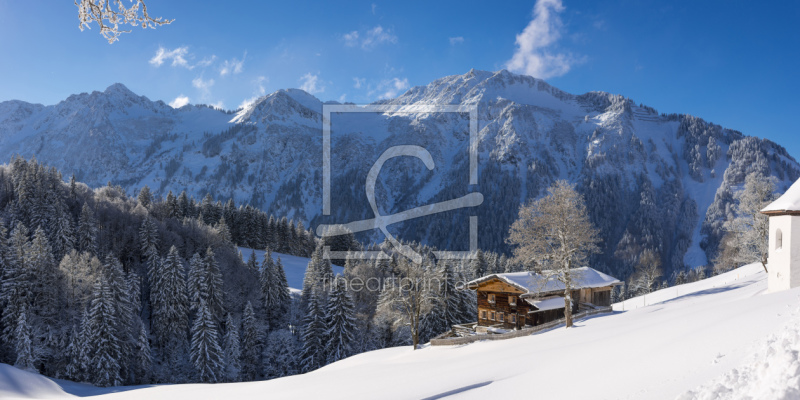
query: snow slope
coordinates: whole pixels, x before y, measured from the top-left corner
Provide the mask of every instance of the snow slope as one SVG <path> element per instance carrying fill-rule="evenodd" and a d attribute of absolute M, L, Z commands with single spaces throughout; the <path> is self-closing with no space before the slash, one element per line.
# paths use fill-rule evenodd
<path fill-rule="evenodd" d="M 273 252 L 272 257 L 276 262 L 279 257 L 282 263 L 290 289 L 295 292 L 301 291 L 306 268 L 307 268 L 310 258 L 301 257 L 280 253 Z M 243 247 L 238 247 L 245 261 L 248 260 L 252 252 L 255 252 L 256 259 L 260 265 L 264 258 L 265 251 L 252 249 Z M 334 274 L 342 274 L 343 268 L 335 265 L 332 266 Z"/>
<path fill-rule="evenodd" d="M 427 347 L 413 352 L 407 347 L 386 349 L 357 355 L 307 374 L 261 382 L 209 385 L 200 384 L 159 386 L 105 394 L 98 398 L 103 400 L 145 398 L 149 400 L 188 398 L 200 400 L 224 398 L 274 398 L 299 399 L 318 398 L 323 392 L 326 399 L 476 399 L 512 397 L 618 399 L 673 399 L 720 377 L 749 360 L 754 347 L 761 346 L 770 334 L 780 330 L 797 310 L 800 289 L 766 294 L 766 276 L 757 264 L 706 280 L 703 285 L 686 285 L 677 297 L 663 294 L 665 300 L 646 307 L 576 321 L 574 329 L 556 329 L 532 336 L 502 341 L 481 342 L 456 347 Z M 765 352 L 783 360 L 776 366 L 797 366 L 797 352 Z M 784 335 L 768 341 L 768 348 L 780 349 Z M 772 385 L 797 385 L 797 380 L 766 380 Z M 21 389 L 17 393 L 22 397 L 36 397 Z M 730 279 L 737 273 L 740 279 Z"/>

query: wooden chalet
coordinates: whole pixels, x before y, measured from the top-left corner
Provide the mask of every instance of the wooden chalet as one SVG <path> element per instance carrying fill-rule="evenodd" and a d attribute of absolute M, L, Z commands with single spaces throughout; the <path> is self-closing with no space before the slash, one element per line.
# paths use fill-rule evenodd
<path fill-rule="evenodd" d="M 562 283 L 533 272 L 519 272 L 513 273 L 493 274 L 468 282 L 468 288 L 477 291 L 478 326 L 512 329 L 516 329 L 543 324 L 563 317 L 565 308 L 564 287 Z M 589 267 L 572 269 L 575 288 L 572 292 L 573 312 L 611 305 L 611 291 L 613 287 L 623 283 L 619 280 Z"/>

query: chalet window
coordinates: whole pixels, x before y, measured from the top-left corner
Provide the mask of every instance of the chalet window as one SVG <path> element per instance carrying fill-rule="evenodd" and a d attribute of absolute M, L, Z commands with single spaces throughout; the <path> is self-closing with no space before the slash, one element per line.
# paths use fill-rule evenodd
<path fill-rule="evenodd" d="M 496 301 L 495 294 L 489 294 L 488 297 L 488 302 L 491 303 L 495 303 Z"/>
<path fill-rule="evenodd" d="M 497 321 L 502 322 L 504 322 L 504 314 L 503 312 L 499 312 L 498 314 Z"/>
<path fill-rule="evenodd" d="M 775 249 L 777 250 L 782 248 L 782 232 L 779 228 L 776 232 L 776 240 Z"/>
<path fill-rule="evenodd" d="M 481 319 L 487 319 L 487 311 L 483 310 L 481 312 Z"/>
<path fill-rule="evenodd" d="M 512 306 L 516 306 L 517 304 L 517 300 L 516 296 L 509 296 L 509 305 Z"/>
<path fill-rule="evenodd" d="M 493 321 L 495 320 L 495 312 L 490 312 L 489 315 L 490 313 L 490 317 L 489 319 Z"/>
<path fill-rule="evenodd" d="M 517 322 L 516 319 L 516 314 L 510 314 L 509 317 L 510 317 L 510 321 L 511 323 L 515 323 Z"/>

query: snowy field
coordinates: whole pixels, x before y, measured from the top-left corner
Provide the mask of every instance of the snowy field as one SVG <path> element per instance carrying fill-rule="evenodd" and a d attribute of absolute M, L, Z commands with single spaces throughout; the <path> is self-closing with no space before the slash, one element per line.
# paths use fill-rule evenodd
<path fill-rule="evenodd" d="M 273 252 L 272 257 L 275 261 L 280 257 L 286 276 L 291 291 L 297 293 L 301 292 L 304 275 L 310 259 L 308 258 Z M 242 254 L 244 260 L 246 263 L 252 252 L 255 251 L 256 259 L 260 266 L 266 251 L 263 250 L 255 250 L 243 247 L 237 247 Z M 335 265 L 332 266 L 334 274 L 342 274 L 343 268 Z"/>
<path fill-rule="evenodd" d="M 682 286 L 680 291 L 651 293 L 647 306 L 633 307 L 632 301 L 625 310 L 577 321 L 573 329 L 556 329 L 532 336 L 502 341 L 482 342 L 453 347 L 427 347 L 413 352 L 409 347 L 379 350 L 351 357 L 311 373 L 263 382 L 208 385 L 201 384 L 156 386 L 145 388 L 95 389 L 88 386 L 55 380 L 20 371 L 4 365 L 0 366 L 0 398 L 63 398 L 75 395 L 101 395 L 98 400 L 146 398 L 150 400 L 245 398 L 306 399 L 325 397 L 329 399 L 484 399 L 491 398 L 618 399 L 733 398 L 744 393 L 767 399 L 797 399 L 800 384 L 798 312 L 800 289 L 766 295 L 766 275 L 760 265 L 751 265 L 701 282 Z"/>

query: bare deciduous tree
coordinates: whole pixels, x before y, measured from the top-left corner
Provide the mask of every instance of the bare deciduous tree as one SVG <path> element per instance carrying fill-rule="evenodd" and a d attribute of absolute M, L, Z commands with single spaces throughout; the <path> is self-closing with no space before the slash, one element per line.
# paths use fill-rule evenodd
<path fill-rule="evenodd" d="M 635 271 L 631 278 L 631 286 L 637 291 L 641 293 L 647 294 L 651 292 L 656 281 L 663 275 L 661 268 L 661 259 L 657 256 L 655 252 L 649 249 L 645 249 L 641 254 L 635 267 Z"/>
<path fill-rule="evenodd" d="M 520 208 L 518 220 L 512 224 L 507 242 L 515 247 L 514 254 L 516 261 L 525 264 L 535 263 L 536 268 L 545 279 L 559 281 L 565 285 L 565 318 L 567 327 L 572 327 L 572 290 L 580 279 L 572 267 L 580 267 L 591 254 L 599 252 L 598 244 L 601 240 L 598 229 L 590 221 L 584 199 L 574 188 L 574 186 L 563 180 L 558 180 L 548 190 L 548 195 Z"/>
<path fill-rule="evenodd" d="M 739 248 L 735 254 L 734 261 L 741 263 L 760 261 L 765 271 L 767 270 L 769 222 L 768 217 L 759 212 L 776 199 L 775 188 L 777 183 L 774 177 L 766 177 L 757 171 L 746 175 L 744 189 L 735 195 L 738 203 L 734 208 L 734 217 L 724 223 L 724 229 L 733 236 L 729 238 Z"/>
<path fill-rule="evenodd" d="M 132 4 L 127 8 L 122 0 L 74 0 L 74 4 L 79 8 L 79 27 L 82 31 L 86 28 L 91 29 L 90 23 L 96 22 L 100 28 L 100 33 L 108 40 L 109 44 L 114 43 L 122 33 L 129 33 L 131 30 L 122 30 L 120 26 L 128 24 L 132 26 L 140 26 L 144 29 L 149 28 L 154 29 L 158 26 L 172 23 L 174 19 L 167 20 L 160 17 L 150 17 L 145 2 L 141 0 L 129 0 Z"/>
<path fill-rule="evenodd" d="M 398 262 L 398 270 L 400 276 L 387 279 L 377 307 L 377 313 L 385 315 L 392 320 L 395 327 L 408 326 L 410 331 L 413 349 L 417 350 L 419 343 L 421 317 L 429 313 L 432 304 L 430 271 L 422 265 L 415 264 L 402 257 Z"/>

